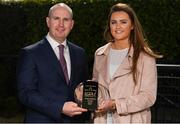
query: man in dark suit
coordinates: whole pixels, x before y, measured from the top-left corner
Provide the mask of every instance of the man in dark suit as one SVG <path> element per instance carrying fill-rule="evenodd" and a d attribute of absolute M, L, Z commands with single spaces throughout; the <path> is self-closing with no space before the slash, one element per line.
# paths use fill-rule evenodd
<path fill-rule="evenodd" d="M 81 121 L 80 116 L 83 114 L 87 114 L 87 109 L 82 108 L 77 105 L 74 101 L 74 92 L 75 88 L 79 83 L 88 79 L 88 70 L 85 52 L 83 49 L 74 44 L 70 42 L 66 39 L 72 28 L 74 24 L 73 15 L 72 11 L 70 7 L 63 3 L 59 3 L 51 7 L 49 11 L 48 17 L 46 17 L 46 20 L 49 31 L 46 37 L 40 41 L 32 45 L 26 47 L 22 49 L 19 61 L 17 68 L 17 74 L 18 90 L 20 101 L 25 105 L 27 109 L 25 117 L 25 122 L 65 122 L 67 123 Z M 64 46 L 60 51 L 60 45 Z M 65 59 L 63 65 L 61 60 Z"/>

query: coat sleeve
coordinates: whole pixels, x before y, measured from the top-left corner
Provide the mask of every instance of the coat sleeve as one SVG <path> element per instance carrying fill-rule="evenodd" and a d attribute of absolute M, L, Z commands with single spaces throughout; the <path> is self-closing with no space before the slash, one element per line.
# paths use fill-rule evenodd
<path fill-rule="evenodd" d="M 148 56 L 144 56 L 142 59 L 141 67 L 140 72 L 138 76 L 138 79 L 137 86 L 135 86 L 135 91 L 133 91 L 137 93 L 132 93 L 134 94 L 126 98 L 120 98 L 116 100 L 116 106 L 118 114 L 126 114 L 138 112 L 146 109 L 150 107 L 155 103 L 157 92 L 157 72 L 156 63 L 154 58 Z"/>
<path fill-rule="evenodd" d="M 28 50 L 23 49 L 20 56 L 19 62 L 17 68 L 17 81 L 18 93 L 20 101 L 27 107 L 39 112 L 48 116 L 53 119 L 58 120 L 59 120 L 61 115 L 60 113 L 64 104 L 65 101 L 62 100 L 61 102 L 45 98 L 38 90 L 38 79 L 37 74 L 38 76 L 38 71 L 35 63 L 31 54 Z"/>

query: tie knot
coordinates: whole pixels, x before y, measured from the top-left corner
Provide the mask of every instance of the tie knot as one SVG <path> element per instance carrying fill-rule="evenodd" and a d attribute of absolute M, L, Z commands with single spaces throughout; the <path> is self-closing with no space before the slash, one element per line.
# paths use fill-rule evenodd
<path fill-rule="evenodd" d="M 61 53 L 64 53 L 64 45 L 60 45 L 58 46 Z"/>

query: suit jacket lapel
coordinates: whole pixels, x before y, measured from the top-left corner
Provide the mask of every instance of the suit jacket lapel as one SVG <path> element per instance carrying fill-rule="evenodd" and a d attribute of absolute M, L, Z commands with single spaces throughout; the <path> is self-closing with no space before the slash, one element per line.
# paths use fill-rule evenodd
<path fill-rule="evenodd" d="M 63 80 L 65 81 L 65 76 L 64 78 L 62 67 L 60 65 L 59 61 L 54 52 L 52 48 L 46 38 L 45 37 L 42 43 L 42 47 L 44 55 L 46 58 L 46 59 L 50 66 L 52 66 L 50 65 L 54 66 L 54 68 L 58 73 Z"/>
<path fill-rule="evenodd" d="M 75 66 L 72 66 L 76 64 L 75 62 L 77 62 L 75 60 L 76 56 L 75 58 L 75 53 L 73 47 L 70 42 L 67 41 L 67 44 L 69 48 L 69 51 L 71 63 L 70 66 L 71 64 L 71 70 L 70 81 L 71 83 L 74 77 L 75 70 Z M 73 63 L 73 64 L 72 65 L 72 63 Z"/>

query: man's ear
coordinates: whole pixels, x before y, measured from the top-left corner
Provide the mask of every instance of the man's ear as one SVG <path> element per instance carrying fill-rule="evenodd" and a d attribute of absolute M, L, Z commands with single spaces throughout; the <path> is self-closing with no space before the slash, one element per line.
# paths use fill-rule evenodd
<path fill-rule="evenodd" d="M 49 26 L 49 17 L 46 17 L 46 22 L 48 28 Z"/>
<path fill-rule="evenodd" d="M 74 20 L 72 20 L 71 30 L 72 28 L 73 30 L 74 24 Z"/>

